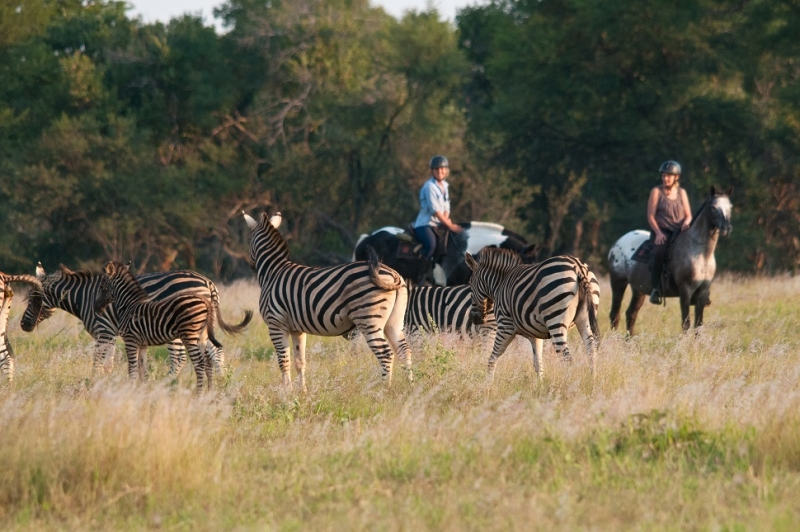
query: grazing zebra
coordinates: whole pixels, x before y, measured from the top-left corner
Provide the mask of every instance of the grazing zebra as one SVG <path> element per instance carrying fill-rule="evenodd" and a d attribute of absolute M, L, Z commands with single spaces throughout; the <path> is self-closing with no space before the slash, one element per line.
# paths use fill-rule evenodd
<path fill-rule="evenodd" d="M 57 272 L 47 275 L 40 262 L 36 270 L 39 287 L 31 292 L 21 322 L 22 329 L 30 333 L 38 324 L 51 316 L 54 309 L 59 308 L 66 311 L 80 319 L 89 335 L 96 340 L 93 367 L 94 371 L 101 369 L 107 357 L 113 363 L 114 338 L 118 335 L 118 324 L 113 304 L 101 317 L 94 311 L 94 302 L 98 295 L 103 274 L 89 271 L 73 271 L 62 265 Z M 219 310 L 219 295 L 216 287 L 210 279 L 190 270 L 149 273 L 137 276 L 138 281 L 151 298 L 158 300 L 180 294 L 193 294 L 211 299 L 217 319 L 222 320 Z M 177 376 L 187 360 L 185 350 L 179 339 L 168 344 L 170 359 L 170 376 Z M 224 349 L 209 345 L 206 352 L 213 353 L 212 361 L 219 370 L 224 364 Z"/>
<path fill-rule="evenodd" d="M 202 391 L 205 383 L 211 390 L 213 382 L 213 370 L 210 358 L 205 355 L 205 345 L 209 341 L 218 348 L 222 347 L 214 335 L 215 307 L 210 299 L 194 294 L 182 293 L 153 301 L 126 266 L 112 261 L 106 265 L 95 304 L 95 312 L 101 316 L 110 303 L 115 303 L 119 335 L 124 339 L 127 358 L 129 378 L 136 378 L 137 372 L 140 380 L 144 380 L 144 358 L 147 346 L 163 344 L 179 338 L 187 350 L 197 377 L 197 392 Z M 222 329 L 229 334 L 241 333 L 252 318 L 252 312 L 248 310 L 239 326 L 229 326 L 217 317 Z"/>
<path fill-rule="evenodd" d="M 8 336 L 7 326 L 12 300 L 14 294 L 10 284 L 12 282 L 26 282 L 35 286 L 39 283 L 37 279 L 28 275 L 6 275 L 0 271 L 0 368 L 9 382 L 13 382 L 15 367 L 14 354 Z"/>
<path fill-rule="evenodd" d="M 595 351 L 599 333 L 597 310 L 599 303 L 599 286 L 595 277 L 579 259 L 569 256 L 556 256 L 534 265 L 525 265 L 517 252 L 501 249 L 484 249 L 478 261 L 467 253 L 466 261 L 473 273 L 470 283 L 472 289 L 473 319 L 480 324 L 485 312 L 485 299 L 493 300 L 497 325 L 496 337 L 488 365 L 489 376 L 493 377 L 496 361 L 518 333 L 530 340 L 533 350 L 533 363 L 538 376 L 543 376 L 541 356 L 543 339 L 552 338 L 556 351 L 566 359 L 571 360 L 567 344 L 567 330 L 576 324 L 586 346 L 592 373 L 595 368 Z"/>
<path fill-rule="evenodd" d="M 363 334 L 381 366 L 382 375 L 390 385 L 395 352 L 405 363 L 411 381 L 411 355 L 403 330 L 403 321 L 408 299 L 407 289 L 404 281 L 395 271 L 379 263 L 373 252 L 370 260 L 323 268 L 312 268 L 293 263 L 288 259 L 288 246 L 277 230 L 282 218 L 279 213 L 269 219 L 265 213 L 258 222 L 243 212 L 246 221 L 252 232 L 250 244 L 250 258 L 255 270 L 260 287 L 260 312 L 268 328 L 276 352 L 284 386 L 291 387 L 289 359 L 289 337 L 293 342 L 294 364 L 299 375 L 300 387 L 305 391 L 305 356 L 306 334 L 329 336 L 342 335 L 356 328 Z"/>
<path fill-rule="evenodd" d="M 485 313 L 485 318 L 480 325 L 474 323 L 471 317 L 472 293 L 469 285 L 443 287 L 437 286 L 411 286 L 409 290 L 409 301 L 405 316 L 405 333 L 414 333 L 422 330 L 428 332 L 459 332 L 462 336 L 473 334 L 473 329 L 480 335 L 492 335 L 496 326 L 490 300 L 485 301 L 489 307 Z"/>

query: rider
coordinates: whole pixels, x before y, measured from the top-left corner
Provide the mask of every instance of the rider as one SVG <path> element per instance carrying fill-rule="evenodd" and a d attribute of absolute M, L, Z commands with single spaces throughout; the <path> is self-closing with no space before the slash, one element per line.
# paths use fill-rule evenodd
<path fill-rule="evenodd" d="M 427 274 L 436 248 L 436 235 L 433 229 L 443 226 L 455 233 L 460 233 L 464 230 L 450 220 L 450 207 L 449 186 L 447 180 L 449 173 L 449 164 L 446 157 L 437 154 L 430 161 L 431 177 L 425 182 L 420 192 L 420 211 L 414 225 L 414 231 L 417 238 L 423 247 L 421 251 L 422 261 L 421 280 Z"/>
<path fill-rule="evenodd" d="M 652 247 L 650 263 L 652 291 L 649 299 L 651 303 L 661 304 L 660 281 L 667 246 L 674 234 L 688 229 L 692 220 L 691 208 L 685 190 L 680 187 L 681 165 L 677 162 L 670 159 L 661 165 L 660 169 L 662 184 L 652 189 L 649 198 L 647 208 L 647 219 L 651 229 L 650 240 Z"/>

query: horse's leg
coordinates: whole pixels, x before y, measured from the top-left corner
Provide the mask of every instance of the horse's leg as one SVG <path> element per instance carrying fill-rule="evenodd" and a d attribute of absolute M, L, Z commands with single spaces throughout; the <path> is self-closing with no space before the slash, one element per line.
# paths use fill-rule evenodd
<path fill-rule="evenodd" d="M 294 365 L 297 372 L 301 391 L 305 394 L 307 391 L 305 377 L 305 370 L 306 362 L 305 355 L 307 335 L 302 332 L 296 331 L 291 333 L 291 337 L 293 342 L 293 347 Z"/>
<path fill-rule="evenodd" d="M 635 324 L 639 311 L 645 300 L 646 294 L 644 294 L 635 290 L 632 290 L 632 295 L 630 303 L 626 313 L 626 327 L 629 335 L 631 336 L 635 335 L 634 330 Z"/>
<path fill-rule="evenodd" d="M 690 326 L 690 322 L 691 286 L 684 286 L 679 289 L 679 294 L 682 322 L 682 328 L 683 332 L 687 332 Z"/>
<path fill-rule="evenodd" d="M 695 320 L 694 324 L 695 328 L 701 327 L 703 324 L 703 317 L 704 309 L 710 302 L 709 291 L 710 293 L 709 287 L 703 286 L 699 290 L 695 300 Z"/>
<path fill-rule="evenodd" d="M 619 316 L 623 298 L 627 285 L 627 279 L 622 279 L 611 276 L 610 280 L 612 291 L 612 300 L 610 313 L 611 327 L 613 329 L 617 329 L 619 324 Z"/>

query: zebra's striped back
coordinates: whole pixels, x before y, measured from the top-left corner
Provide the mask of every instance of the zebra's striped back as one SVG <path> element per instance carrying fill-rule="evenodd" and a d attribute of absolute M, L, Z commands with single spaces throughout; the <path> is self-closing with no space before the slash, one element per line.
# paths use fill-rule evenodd
<path fill-rule="evenodd" d="M 413 285 L 409 292 L 409 302 L 405 317 L 405 328 L 408 334 L 422 330 L 428 332 L 457 332 L 463 335 L 472 334 L 473 325 L 479 334 L 492 333 L 496 325 L 493 312 L 489 311 L 484 318 L 482 326 L 474 324 L 470 315 L 472 303 L 471 298 L 471 288 L 467 285 L 446 287 L 434 286 L 417 287 Z"/>
<path fill-rule="evenodd" d="M 0 273 L 0 367 L 10 383 L 13 379 L 14 375 L 14 362 L 13 351 L 7 333 L 7 325 L 13 296 L 13 292 L 10 285 L 5 282 L 4 274 Z"/>
<path fill-rule="evenodd" d="M 486 299 L 494 300 L 497 325 L 497 335 L 490 363 L 490 371 L 493 370 L 494 362 L 515 335 L 520 334 L 532 340 L 551 338 L 557 351 L 568 359 L 567 330 L 577 324 L 586 345 L 592 367 L 594 367 L 594 352 L 599 333 L 596 315 L 599 304 L 599 285 L 595 277 L 584 263 L 575 257 L 567 256 L 553 257 L 535 265 L 525 265 L 515 252 L 501 249 L 485 249 L 477 262 L 469 255 L 467 261 L 473 272 L 470 284 L 473 290 L 473 318 L 480 322 L 481 314 L 479 307 Z M 541 341 L 537 347 L 541 351 Z"/>

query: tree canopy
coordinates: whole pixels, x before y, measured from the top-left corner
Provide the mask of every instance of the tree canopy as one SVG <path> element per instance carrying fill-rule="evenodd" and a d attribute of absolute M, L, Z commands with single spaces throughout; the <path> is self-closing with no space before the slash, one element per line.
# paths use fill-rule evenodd
<path fill-rule="evenodd" d="M 645 227 L 645 202 L 662 160 L 677 159 L 684 168 L 682 180 L 696 208 L 711 185 L 734 188 L 734 233 L 720 246 L 718 262 L 725 269 L 762 272 L 797 269 L 800 264 L 800 131 L 798 43 L 792 31 L 800 22 L 800 2 L 681 0 L 673 3 L 571 0 L 504 0 L 461 10 L 454 26 L 433 10 L 408 13 L 399 21 L 364 0 L 230 0 L 217 11 L 229 30 L 223 34 L 191 15 L 148 25 L 127 15 L 124 2 L 65 0 L 16 0 L 0 5 L 0 263 L 4 271 L 28 270 L 37 262 L 93 267 L 108 259 L 133 260 L 139 270 L 189 266 L 224 280 L 246 273 L 247 231 L 239 213 L 264 209 L 282 210 L 294 259 L 311 265 L 348 261 L 357 235 L 386 225 L 404 225 L 415 218 L 418 192 L 432 154 L 446 154 L 451 162 L 454 219 L 499 221 L 541 245 L 546 253 L 573 252 L 602 268 L 608 247 L 627 230 Z"/>

